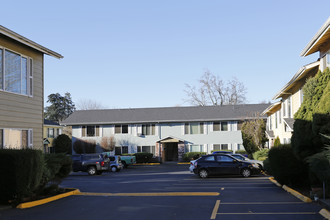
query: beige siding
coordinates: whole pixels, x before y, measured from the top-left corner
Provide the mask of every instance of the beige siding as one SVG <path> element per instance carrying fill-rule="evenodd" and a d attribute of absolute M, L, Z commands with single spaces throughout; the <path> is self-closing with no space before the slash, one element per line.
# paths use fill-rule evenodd
<path fill-rule="evenodd" d="M 43 54 L 35 50 L 11 40 L 7 38 L 0 35 L 0 47 L 4 47 L 11 50 L 21 54 L 29 57 L 33 59 L 33 97 L 24 96 L 24 95 L 15 94 L 3 91 L 0 90 L 0 128 L 14 128 L 33 129 L 33 144 L 34 148 L 42 149 L 43 132 L 42 128 L 43 124 Z"/>
<path fill-rule="evenodd" d="M 300 107 L 301 103 L 300 102 L 300 90 L 296 91 L 292 96 L 292 113 L 293 115 L 297 112 Z"/>

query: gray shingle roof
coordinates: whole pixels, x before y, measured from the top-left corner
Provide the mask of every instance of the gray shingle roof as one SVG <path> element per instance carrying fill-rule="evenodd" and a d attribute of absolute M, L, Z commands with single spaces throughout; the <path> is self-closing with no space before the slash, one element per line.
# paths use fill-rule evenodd
<path fill-rule="evenodd" d="M 65 120 L 60 123 L 62 125 L 75 125 L 98 124 L 121 124 L 144 123 L 154 123 L 177 122 L 209 121 L 222 120 L 240 120 L 254 118 L 255 114 L 263 112 L 268 106 L 268 104 L 247 104 L 245 105 L 237 105 L 215 106 L 204 106 L 182 107 L 145 108 L 116 109 L 96 110 L 82 110 L 76 111 Z"/>

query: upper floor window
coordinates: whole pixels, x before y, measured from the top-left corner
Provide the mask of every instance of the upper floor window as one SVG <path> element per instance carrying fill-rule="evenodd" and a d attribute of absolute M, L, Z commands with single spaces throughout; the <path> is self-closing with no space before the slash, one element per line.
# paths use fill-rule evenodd
<path fill-rule="evenodd" d="M 287 100 L 288 113 L 288 117 L 291 118 L 291 98 L 290 96 Z"/>
<path fill-rule="evenodd" d="M 33 90 L 32 91 L 33 82 L 32 59 L 6 49 L 0 49 L 0 90 L 6 91 L 19 94 L 32 96 Z"/>
<path fill-rule="evenodd" d="M 47 137 L 50 138 L 54 138 L 55 134 L 54 136 L 54 128 L 47 128 Z"/>
<path fill-rule="evenodd" d="M 185 134 L 203 134 L 204 132 L 204 123 L 186 123 L 185 126 Z"/>
<path fill-rule="evenodd" d="M 99 136 L 99 126 L 82 126 L 82 137 L 92 137 Z"/>
<path fill-rule="evenodd" d="M 328 52 L 328 54 L 326 56 L 327 66 L 330 67 L 330 52 Z"/>
<path fill-rule="evenodd" d="M 213 122 L 213 131 L 228 131 L 228 122 Z"/>
<path fill-rule="evenodd" d="M 155 124 L 144 124 L 146 125 L 142 125 L 142 135 L 155 135 Z"/>
<path fill-rule="evenodd" d="M 286 101 L 282 102 L 283 116 L 284 117 L 286 117 L 286 106 L 285 102 Z"/>
<path fill-rule="evenodd" d="M 128 132 L 128 125 L 115 125 L 115 134 L 127 134 Z"/>

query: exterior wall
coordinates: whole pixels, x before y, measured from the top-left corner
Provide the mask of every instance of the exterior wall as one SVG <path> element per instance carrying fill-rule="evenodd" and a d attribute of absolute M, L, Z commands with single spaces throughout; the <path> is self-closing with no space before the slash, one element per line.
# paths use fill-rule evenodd
<path fill-rule="evenodd" d="M 29 97 L 25 95 L 16 94 L 0 90 L 0 128 L 33 129 L 33 148 L 38 149 L 43 149 L 43 106 L 43 62 L 44 62 L 42 53 L 0 35 L 0 46 L 29 57 L 33 59 L 33 97 Z"/>
<path fill-rule="evenodd" d="M 82 126 L 72 126 L 72 132 L 73 140 L 80 139 L 87 141 L 91 141 L 92 140 L 99 144 L 101 143 L 102 137 L 108 137 L 113 136 L 116 142 L 116 146 L 128 146 L 129 153 L 137 153 L 137 146 L 155 146 L 155 155 L 159 154 L 161 145 L 156 142 L 164 138 L 171 137 L 179 139 L 184 141 L 184 146 L 195 145 L 201 145 L 204 152 L 211 153 L 214 144 L 228 144 L 228 149 L 235 151 L 238 149 L 238 145 L 242 145 L 242 138 L 241 131 L 237 131 L 237 121 L 232 122 L 228 122 L 228 131 L 213 131 L 213 123 L 211 122 L 204 123 L 204 134 L 184 134 L 184 129 L 185 123 L 164 123 L 155 125 L 155 135 L 151 135 L 139 136 L 141 125 L 137 125 L 135 124 L 129 125 L 128 134 L 115 134 L 114 125 L 100 125 L 99 137 L 82 137 Z M 184 148 L 182 144 L 180 144 L 180 151 Z"/>
<path fill-rule="evenodd" d="M 53 141 L 58 135 L 62 134 L 62 126 L 56 126 L 48 125 L 44 125 L 43 128 L 43 138 L 47 138 L 49 142 L 50 142 L 48 146 L 51 147 L 53 143 Z M 54 136 L 53 138 L 48 136 L 48 128 L 53 128 L 54 130 Z M 56 132 L 57 129 L 59 129 L 59 133 Z"/>

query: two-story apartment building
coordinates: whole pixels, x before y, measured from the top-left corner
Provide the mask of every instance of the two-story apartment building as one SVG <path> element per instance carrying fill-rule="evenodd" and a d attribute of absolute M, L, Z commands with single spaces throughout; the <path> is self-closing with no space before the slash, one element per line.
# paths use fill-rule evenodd
<path fill-rule="evenodd" d="M 307 79 L 314 76 L 319 70 L 323 72 L 326 68 L 330 68 L 330 18 L 329 18 L 304 49 L 300 55 L 304 57 L 319 51 L 319 58 L 316 62 L 303 66 L 292 78 L 273 98 L 273 100 L 280 100 L 267 107 L 268 108 L 262 113 L 268 116 L 267 123 L 267 136 L 269 139 L 269 145 L 273 147 L 273 143 L 276 137 L 279 137 L 281 143 L 290 143 L 293 129 L 294 115 L 298 110 L 302 103 L 303 99 L 303 93 L 302 89 Z"/>
<path fill-rule="evenodd" d="M 114 137 L 116 145 L 116 154 L 143 152 L 148 152 L 152 153 L 163 161 L 180 161 L 185 152 L 204 152 L 211 153 L 212 150 L 244 150 L 242 143 L 241 126 L 244 121 L 255 118 L 257 114 L 262 112 L 268 105 L 266 104 L 251 104 L 247 105 L 209 106 L 153 108 L 120 109 L 98 110 L 88 110 L 76 111 L 60 124 L 65 125 L 72 126 L 73 145 L 76 140 L 92 141 L 100 144 L 103 137 Z"/>
<path fill-rule="evenodd" d="M 44 54 L 52 56 L 56 58 L 63 58 L 61 55 L 26 38 L 0 25 L 0 148 L 12 148 L 19 149 L 31 147 L 43 149 L 43 117 L 44 89 L 43 85 L 44 79 Z"/>

